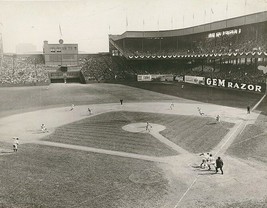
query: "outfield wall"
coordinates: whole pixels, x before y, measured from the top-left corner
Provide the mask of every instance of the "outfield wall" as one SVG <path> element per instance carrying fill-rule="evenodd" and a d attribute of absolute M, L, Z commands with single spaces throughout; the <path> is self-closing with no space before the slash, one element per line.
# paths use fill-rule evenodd
<path fill-rule="evenodd" d="M 260 93 L 265 93 L 266 91 L 266 83 L 250 84 L 252 83 L 237 82 L 232 80 L 226 79 L 215 78 L 207 77 L 189 76 L 185 76 L 185 82 L 190 83 L 208 86 L 211 87 L 217 87 L 222 88 L 239 90 L 244 91 Z M 204 84 L 203 82 L 204 79 Z"/>
<path fill-rule="evenodd" d="M 145 75 L 137 75 L 137 81 L 174 81 L 174 75 L 172 74 L 149 74 Z"/>
<path fill-rule="evenodd" d="M 216 87 L 230 89 L 245 91 L 250 92 L 262 93 L 266 93 L 266 83 L 262 83 L 254 84 L 242 82 L 237 82 L 232 80 L 226 79 L 214 78 L 208 77 L 194 76 L 184 75 L 186 76 L 168 74 L 162 75 L 148 74 L 146 75 L 137 75 L 137 81 L 175 81 L 182 82 L 182 81 L 187 83 L 205 86 L 212 87 Z"/>

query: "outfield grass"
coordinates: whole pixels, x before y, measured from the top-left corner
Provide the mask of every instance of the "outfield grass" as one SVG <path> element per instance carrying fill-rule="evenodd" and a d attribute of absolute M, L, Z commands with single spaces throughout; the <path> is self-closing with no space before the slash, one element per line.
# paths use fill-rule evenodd
<path fill-rule="evenodd" d="M 177 194 L 181 195 L 186 190 L 187 186 L 181 181 L 172 181 L 171 185 L 168 179 L 166 179 L 162 170 L 157 167 L 156 163 L 139 160 L 85 152 L 53 147 L 42 146 L 27 144 L 20 147 L 19 151 L 15 154 L 2 156 L 0 162 L 1 167 L 0 176 L 1 183 L 0 196 L 1 196 L 0 205 L 2 207 L 24 208 L 28 207 L 63 208 L 71 207 L 88 208 L 112 208 L 123 207 L 142 208 L 161 207 Z M 151 178 L 150 183 L 145 183 L 135 182 L 132 178 L 142 178 L 142 171 L 157 173 L 157 179 Z"/>
<path fill-rule="evenodd" d="M 71 104 L 80 105 L 84 105 L 108 103 L 119 103 L 119 99 L 124 99 L 124 103 L 131 102 L 154 102 L 166 100 L 171 101 L 179 101 L 179 98 L 174 98 L 170 96 L 166 95 L 142 90 L 117 84 L 104 84 L 90 84 L 86 85 L 78 84 L 51 84 L 47 90 L 47 86 L 25 87 L 14 87 L 0 88 L 0 109 L 0 117 L 30 111 L 47 108 L 52 108 L 66 106 L 71 106 Z"/>
<path fill-rule="evenodd" d="M 0 100 L 0 116 L 5 116 L 13 114 L 45 108 L 51 108 L 61 106 L 69 106 L 73 103 L 76 105 L 95 104 L 108 103 L 119 103 L 119 99 L 124 99 L 125 102 L 149 102 L 166 100 L 179 102 L 179 97 L 210 103 L 235 107 L 240 107 L 244 108 L 249 104 L 252 106 L 259 100 L 262 95 L 253 93 L 242 92 L 233 90 L 226 90 L 222 89 L 205 87 L 197 85 L 185 84 L 183 90 L 181 87 L 181 83 L 170 84 L 149 82 L 151 83 L 131 82 L 133 83 L 122 83 L 125 85 L 115 84 L 90 84 L 86 85 L 78 84 L 51 84 L 47 90 L 47 86 L 23 87 L 6 87 L 0 88 L 0 95 L 3 99 Z M 167 95 L 171 95 L 176 97 L 171 97 Z M 142 89 L 146 89 L 146 91 L 140 90 Z"/>
<path fill-rule="evenodd" d="M 131 82 L 123 84 L 134 87 L 148 90 L 165 94 L 198 101 L 202 102 L 215 104 L 227 106 L 245 108 L 249 105 L 253 107 L 264 94 L 260 94 L 235 90 L 208 87 L 197 85 L 185 83 L 178 83 L 172 82 L 174 83 L 154 82 Z M 181 85 L 185 85 L 182 89 Z"/>
<path fill-rule="evenodd" d="M 139 133 L 132 133 L 122 130 L 122 126 L 132 123 L 144 122 L 148 121 L 151 123 L 161 124 L 167 127 L 161 134 L 183 148 L 193 153 L 197 153 L 205 151 L 209 151 L 219 143 L 233 125 L 234 124 L 223 122 L 215 124 L 214 119 L 206 117 L 187 116 L 151 113 L 131 112 L 114 112 L 106 113 L 79 121 L 59 128 L 55 132 L 55 133 L 44 139 L 51 141 L 79 145 L 88 146 L 98 148 L 113 150 L 157 156 L 162 156 L 175 155 L 177 153 L 150 135 Z"/>

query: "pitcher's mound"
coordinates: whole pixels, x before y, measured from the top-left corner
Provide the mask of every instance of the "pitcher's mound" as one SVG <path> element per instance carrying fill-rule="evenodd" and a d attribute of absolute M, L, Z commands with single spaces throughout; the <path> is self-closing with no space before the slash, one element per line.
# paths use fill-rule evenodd
<path fill-rule="evenodd" d="M 133 123 L 126 125 L 122 127 L 123 130 L 135 133 L 147 133 L 146 129 L 146 125 L 148 124 L 145 123 Z M 158 132 L 162 131 L 167 128 L 166 127 L 162 125 L 151 123 L 149 124 L 153 127 L 149 129 L 151 130 L 150 131 Z"/>

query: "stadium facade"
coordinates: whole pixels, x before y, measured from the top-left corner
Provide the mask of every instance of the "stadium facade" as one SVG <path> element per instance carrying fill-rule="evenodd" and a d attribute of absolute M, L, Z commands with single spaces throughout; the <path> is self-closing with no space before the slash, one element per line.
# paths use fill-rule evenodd
<path fill-rule="evenodd" d="M 49 44 L 48 41 L 44 41 L 43 47 L 43 51 L 45 63 L 45 65 L 50 66 L 77 66 L 78 64 L 78 44 L 64 44 L 62 39 L 60 39 L 59 42 L 59 44 Z"/>
<path fill-rule="evenodd" d="M 159 31 L 127 31 L 120 35 L 109 35 L 109 52 L 114 59 L 123 59 L 133 70 L 136 75 L 138 81 L 151 81 L 168 80 L 170 74 L 176 75 L 174 80 L 189 82 L 189 83 L 251 91 L 264 93 L 266 90 L 266 78 L 267 70 L 266 66 L 267 60 L 267 11 L 210 23 L 182 29 Z"/>
<path fill-rule="evenodd" d="M 131 59 L 146 59 L 185 58 L 206 58 L 208 56 L 212 58 L 226 55 L 229 57 L 229 53 L 235 57 L 266 57 L 266 53 L 247 54 L 241 52 L 266 52 L 267 20 L 267 11 L 259 13 L 243 16 L 192 27 L 177 30 L 155 31 L 127 31 L 120 35 L 109 35 L 110 52 L 114 55 L 122 55 L 126 58 Z M 245 44 L 241 48 L 241 44 Z M 163 56 L 165 55 L 170 55 L 167 57 Z"/>

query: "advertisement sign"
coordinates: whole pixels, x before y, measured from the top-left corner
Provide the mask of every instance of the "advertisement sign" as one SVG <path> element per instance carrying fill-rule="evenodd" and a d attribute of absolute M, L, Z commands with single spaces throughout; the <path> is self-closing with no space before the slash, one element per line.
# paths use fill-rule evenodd
<path fill-rule="evenodd" d="M 174 79 L 172 74 L 153 74 L 149 75 L 138 75 L 137 77 L 137 81 L 173 81 L 173 79 Z"/>
<path fill-rule="evenodd" d="M 179 75 L 176 75 L 174 79 L 175 81 L 182 82 L 184 81 L 184 77 Z"/>
<path fill-rule="evenodd" d="M 173 79 L 174 79 L 172 74 L 152 74 L 151 77 L 152 81 L 173 81 Z"/>
<path fill-rule="evenodd" d="M 151 75 L 138 75 L 137 77 L 137 81 L 151 81 L 152 79 L 151 80 Z"/>
<path fill-rule="evenodd" d="M 185 78 L 185 82 L 193 84 L 196 84 L 205 85 L 205 77 L 193 76 L 187 76 L 186 74 Z"/>
<path fill-rule="evenodd" d="M 259 84 L 250 84 L 237 82 L 225 79 L 213 78 L 206 78 L 205 81 L 205 85 L 210 86 L 221 87 L 225 88 L 236 89 L 245 91 L 249 91 L 262 93 L 266 91 L 266 85 L 265 83 Z"/>

